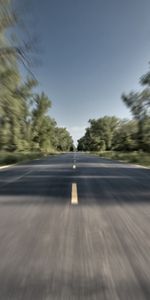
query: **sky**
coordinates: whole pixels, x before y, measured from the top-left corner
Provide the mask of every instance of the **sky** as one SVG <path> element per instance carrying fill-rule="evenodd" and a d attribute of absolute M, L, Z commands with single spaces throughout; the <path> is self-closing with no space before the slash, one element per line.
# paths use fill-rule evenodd
<path fill-rule="evenodd" d="M 32 30 L 38 34 L 40 42 L 40 56 L 41 64 L 34 68 L 34 72 L 39 81 L 38 91 L 44 90 L 52 101 L 52 108 L 50 111 L 50 115 L 55 118 L 59 126 L 66 127 L 73 137 L 75 142 L 83 135 L 89 119 L 99 118 L 105 115 L 115 115 L 122 118 L 131 118 L 129 110 L 125 106 L 121 99 L 121 93 L 139 89 L 139 78 L 149 70 L 150 50 L 150 0 L 54 0 L 46 0 L 40 1 L 34 0 L 30 0 L 28 9 L 32 14 L 34 20 Z"/>

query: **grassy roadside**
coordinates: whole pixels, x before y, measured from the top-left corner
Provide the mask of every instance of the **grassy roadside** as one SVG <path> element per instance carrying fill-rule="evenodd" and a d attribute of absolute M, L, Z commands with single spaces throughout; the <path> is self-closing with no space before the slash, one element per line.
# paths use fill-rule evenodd
<path fill-rule="evenodd" d="M 44 156 L 44 154 L 40 152 L 16 152 L 12 153 L 8 152 L 0 152 L 0 166 L 3 166 L 17 163 L 29 160 L 34 160 L 32 159 L 40 158 Z M 52 152 L 47 155 L 52 155 L 57 154 L 54 152 Z"/>
<path fill-rule="evenodd" d="M 103 152 L 97 152 L 96 154 L 100 156 L 101 157 L 108 158 L 112 159 L 119 160 L 131 163 L 133 163 L 145 166 L 150 167 L 150 153 L 134 151 L 135 152 L 128 152 L 110 151 L 105 151 Z"/>

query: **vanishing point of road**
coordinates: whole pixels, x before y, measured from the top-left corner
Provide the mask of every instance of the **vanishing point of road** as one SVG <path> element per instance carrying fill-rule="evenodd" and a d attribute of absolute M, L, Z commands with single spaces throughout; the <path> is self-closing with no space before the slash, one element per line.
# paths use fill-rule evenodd
<path fill-rule="evenodd" d="M 84 300 L 150 300 L 150 169 L 140 167 L 105 159 L 82 153 L 68 153 L 21 164 L 0 171 L 0 300 Z"/>

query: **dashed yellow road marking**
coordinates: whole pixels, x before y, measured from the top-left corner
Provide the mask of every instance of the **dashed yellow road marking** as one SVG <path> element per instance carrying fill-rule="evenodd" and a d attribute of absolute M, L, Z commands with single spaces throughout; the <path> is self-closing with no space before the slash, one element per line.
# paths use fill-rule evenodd
<path fill-rule="evenodd" d="M 77 184 L 76 183 L 72 183 L 72 189 L 71 200 L 71 204 L 74 204 L 72 205 L 76 204 L 75 205 L 78 204 L 78 197 L 77 188 Z"/>

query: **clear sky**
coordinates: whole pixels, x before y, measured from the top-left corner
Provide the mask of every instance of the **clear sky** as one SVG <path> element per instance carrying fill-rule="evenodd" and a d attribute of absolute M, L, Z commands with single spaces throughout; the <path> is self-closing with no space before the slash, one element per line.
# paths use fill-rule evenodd
<path fill-rule="evenodd" d="M 128 92 L 133 89 L 138 89 L 139 78 L 148 71 L 148 63 L 150 59 L 150 0 L 45 0 L 41 1 L 34 0 L 30 0 L 35 21 L 35 26 L 34 30 L 39 34 L 41 42 L 41 55 L 42 65 L 34 70 L 35 73 L 40 83 L 39 90 L 44 90 L 52 101 L 53 105 L 51 112 L 51 116 L 55 118 L 59 125 L 66 127 L 70 132 L 75 140 L 84 134 L 84 128 L 88 126 L 88 120 L 91 118 L 98 118 L 105 115 L 114 115 L 124 118 L 130 117 L 129 111 L 122 102 L 121 97 L 122 92 Z"/>

